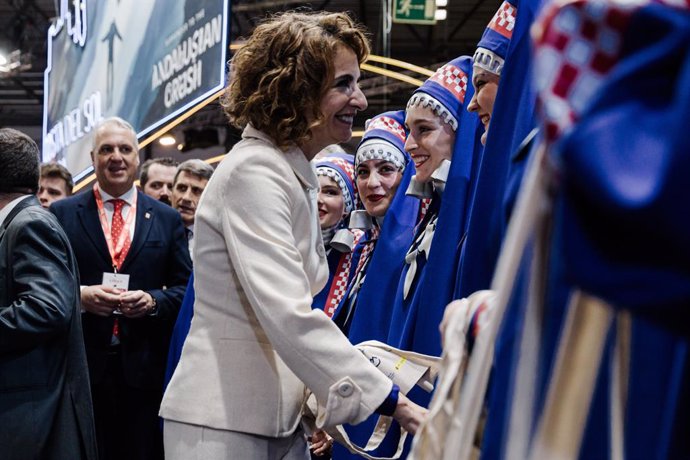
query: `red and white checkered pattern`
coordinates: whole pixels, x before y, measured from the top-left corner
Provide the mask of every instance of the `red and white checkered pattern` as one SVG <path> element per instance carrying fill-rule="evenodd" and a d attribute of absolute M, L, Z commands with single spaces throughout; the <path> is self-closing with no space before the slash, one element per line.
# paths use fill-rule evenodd
<path fill-rule="evenodd" d="M 346 253 L 341 256 L 331 287 L 331 290 L 326 300 L 324 307 L 324 311 L 330 319 L 331 318 L 345 293 L 346 293 L 349 281 L 349 274 L 352 258 L 352 253 Z"/>
<path fill-rule="evenodd" d="M 350 181 L 354 181 L 354 163 L 343 158 L 335 157 L 327 157 L 324 159 L 340 167 L 349 177 Z"/>
<path fill-rule="evenodd" d="M 547 142 L 558 139 L 571 128 L 603 83 L 604 78 L 615 64 L 620 56 L 622 37 L 632 14 L 638 6 L 629 2 L 592 2 L 585 0 L 577 0 L 546 8 L 536 25 L 540 33 L 535 42 L 535 73 L 539 107 L 544 118 Z"/>
<path fill-rule="evenodd" d="M 511 39 L 516 20 L 517 8 L 506 1 L 504 1 L 495 14 L 487 27 L 509 39 Z"/>
<path fill-rule="evenodd" d="M 374 249 L 380 233 L 380 229 L 378 227 L 374 227 L 371 231 L 371 234 L 369 239 L 364 246 L 359 260 L 358 265 L 355 271 L 354 275 L 355 279 L 359 273 L 365 268 Z"/>
<path fill-rule="evenodd" d="M 387 131 L 399 138 L 404 145 L 406 139 L 406 135 L 404 127 L 399 122 L 394 119 L 390 117 L 384 116 L 380 116 L 370 121 L 366 128 L 366 132 L 368 132 L 375 129 L 379 129 Z"/>
<path fill-rule="evenodd" d="M 425 198 L 421 200 L 418 219 L 417 218 L 417 223 L 421 222 L 423 220 L 427 213 L 431 203 L 431 198 Z"/>
<path fill-rule="evenodd" d="M 337 266 L 329 294 L 324 305 L 324 311 L 331 319 L 347 290 L 350 279 L 350 272 L 352 264 L 352 252 L 342 255 Z M 364 234 L 362 230 L 350 229 L 354 236 L 354 245 L 356 245 Z"/>
<path fill-rule="evenodd" d="M 451 64 L 447 64 L 436 70 L 436 71 L 429 79 L 438 83 L 452 93 L 455 98 L 462 104 L 465 98 L 468 82 L 468 77 L 460 68 Z"/>
<path fill-rule="evenodd" d="M 574 0 L 547 7 L 534 26 L 538 32 L 535 41 L 535 72 L 538 102 L 544 121 L 547 141 L 552 142 L 567 133 L 597 93 L 607 75 L 619 60 L 625 31 L 633 14 L 641 8 L 653 3 L 659 3 L 673 8 L 690 9 L 690 0 L 617 0 L 611 1 Z"/>

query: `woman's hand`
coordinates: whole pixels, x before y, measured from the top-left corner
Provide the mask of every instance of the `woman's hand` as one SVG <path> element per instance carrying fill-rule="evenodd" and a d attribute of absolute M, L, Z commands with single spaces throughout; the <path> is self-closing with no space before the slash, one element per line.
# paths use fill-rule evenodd
<path fill-rule="evenodd" d="M 404 394 L 400 393 L 398 398 L 398 402 L 393 417 L 406 431 L 413 435 L 416 434 L 417 430 L 428 414 L 428 410 L 418 405 L 405 396 Z"/>
<path fill-rule="evenodd" d="M 321 456 L 330 453 L 333 444 L 333 440 L 325 431 L 317 429 L 311 436 L 311 444 L 310 448 L 316 456 Z"/>

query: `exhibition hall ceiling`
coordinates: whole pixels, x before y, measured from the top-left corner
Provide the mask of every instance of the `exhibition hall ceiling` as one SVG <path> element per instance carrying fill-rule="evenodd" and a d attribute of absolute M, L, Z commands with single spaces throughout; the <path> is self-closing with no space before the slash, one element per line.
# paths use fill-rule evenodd
<path fill-rule="evenodd" d="M 447 19 L 433 25 L 385 24 L 383 18 L 388 0 L 369 0 L 351 1 L 341 0 L 304 2 L 292 0 L 236 0 L 231 2 L 231 40 L 235 41 L 250 34 L 257 22 L 271 13 L 292 9 L 308 8 L 331 11 L 348 11 L 369 29 L 374 55 L 386 56 L 433 70 L 441 64 L 459 55 L 472 53 L 487 23 L 500 4 L 500 0 L 448 0 Z M 18 67 L 9 72 L 0 71 L 0 126 L 31 127 L 40 130 L 43 115 L 43 75 L 46 65 L 46 41 L 47 31 L 55 16 L 61 0 L 0 0 L 0 52 L 9 53 L 15 52 L 13 59 Z M 363 120 L 382 111 L 402 108 L 415 85 L 372 71 L 365 71 L 361 84 L 369 102 L 369 109 L 358 118 Z M 191 118 L 186 123 L 224 124 L 224 120 L 217 106 L 212 105 Z M 380 63 L 370 63 L 377 67 L 404 74 L 420 81 L 426 78 L 419 73 Z M 393 0 L 393 7 L 403 0 Z"/>

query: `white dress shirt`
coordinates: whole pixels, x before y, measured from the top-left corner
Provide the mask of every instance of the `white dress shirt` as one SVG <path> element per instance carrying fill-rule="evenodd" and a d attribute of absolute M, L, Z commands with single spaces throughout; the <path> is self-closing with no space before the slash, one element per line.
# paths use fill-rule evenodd
<path fill-rule="evenodd" d="M 108 200 L 117 199 L 122 199 L 125 203 L 122 209 L 122 216 L 124 221 L 127 222 L 127 218 L 129 211 L 132 207 L 133 200 L 136 192 L 136 187 L 132 186 L 127 192 L 118 197 L 114 197 L 106 192 L 98 185 L 99 190 L 103 201 L 106 216 L 109 228 L 112 228 L 112 221 L 114 210 L 114 204 Z M 129 232 L 130 240 L 133 240 L 136 221 L 136 215 L 135 213 L 128 228 Z"/>
<path fill-rule="evenodd" d="M 31 196 L 27 194 L 28 195 L 22 195 L 8 203 L 7 205 L 0 210 L 0 226 L 2 226 L 5 220 L 9 215 L 16 205 L 26 197 Z"/>
<path fill-rule="evenodd" d="M 193 258 L 193 252 L 194 230 L 194 224 L 191 225 L 186 227 L 186 234 L 188 241 L 188 248 L 190 256 L 190 258 Z"/>

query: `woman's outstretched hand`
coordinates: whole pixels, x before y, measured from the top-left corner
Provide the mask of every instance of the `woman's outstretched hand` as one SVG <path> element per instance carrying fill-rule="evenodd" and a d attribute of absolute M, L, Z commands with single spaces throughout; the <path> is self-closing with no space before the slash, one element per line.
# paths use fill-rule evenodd
<path fill-rule="evenodd" d="M 398 402 L 393 417 L 407 432 L 414 435 L 422 422 L 426 417 L 428 413 L 427 409 L 415 403 L 405 396 L 404 394 L 400 393 L 398 398 Z"/>

